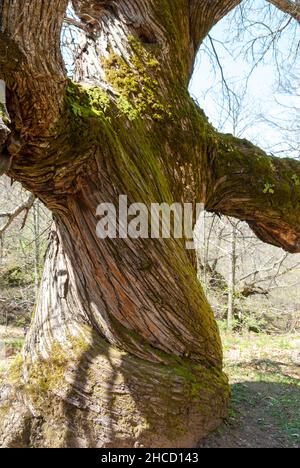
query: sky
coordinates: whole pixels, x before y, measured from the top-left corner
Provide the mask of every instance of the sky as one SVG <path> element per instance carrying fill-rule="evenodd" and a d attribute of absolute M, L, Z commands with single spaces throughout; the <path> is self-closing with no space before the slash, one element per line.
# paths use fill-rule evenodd
<path fill-rule="evenodd" d="M 228 86 L 243 96 L 239 118 L 240 122 L 236 129 L 233 125 L 232 119 L 228 118 L 228 103 L 223 104 L 220 70 L 215 61 L 215 72 L 206 50 L 213 51 L 209 38 L 202 47 L 198 55 L 190 87 L 190 92 L 204 110 L 214 125 L 220 130 L 231 133 L 235 130 L 238 136 L 247 138 L 259 145 L 269 152 L 273 152 L 277 155 L 298 157 L 300 153 L 291 150 L 288 140 L 297 140 L 296 130 L 299 130 L 300 110 L 300 79 L 297 78 L 300 72 L 300 59 L 290 52 L 300 40 L 300 29 L 295 22 L 291 22 L 273 7 L 266 9 L 267 3 L 263 0 L 251 0 L 245 12 L 246 18 L 243 29 L 243 33 L 238 34 L 236 19 L 240 17 L 237 10 L 225 18 L 212 30 L 211 34 Z M 278 72 L 272 46 L 264 59 L 251 73 L 253 66 L 253 56 L 249 53 L 249 47 L 254 37 L 265 36 L 269 33 L 269 26 L 274 30 L 285 27 L 276 44 L 277 55 L 280 72 Z M 284 83 L 288 74 L 294 75 L 293 85 L 298 89 L 298 95 L 286 96 L 278 87 L 279 76 Z M 267 48 L 271 41 L 267 38 L 260 41 L 255 42 L 255 61 L 259 60 L 261 46 Z M 264 121 L 263 115 L 267 120 L 285 127 L 284 132 Z M 232 100 L 232 108 L 237 116 L 235 100 Z"/>
<path fill-rule="evenodd" d="M 300 27 L 264 0 L 244 0 L 244 17 L 242 26 L 238 8 L 220 22 L 210 33 L 228 86 L 243 97 L 238 115 L 238 128 L 233 127 L 232 119 L 228 118 L 228 102 L 223 101 L 220 70 L 215 61 L 213 67 L 208 55 L 213 53 L 209 38 L 205 42 L 199 52 L 190 86 L 190 93 L 206 113 L 215 127 L 224 132 L 235 133 L 240 137 L 247 138 L 267 151 L 280 156 L 300 157 L 300 79 L 300 58 L 295 59 L 296 54 L 290 52 L 295 50 L 300 40 Z M 278 90 L 279 75 L 283 82 L 289 73 L 295 76 L 293 83 L 299 96 L 287 96 Z M 274 31 L 283 30 L 281 34 L 276 34 L 276 48 L 280 72 L 278 73 L 269 35 L 270 29 Z M 68 57 L 68 47 L 63 49 L 68 71 L 72 70 L 72 55 Z M 255 42 L 254 57 L 249 53 L 253 38 L 261 37 L 260 41 Z M 68 41 L 77 34 L 75 28 L 67 28 Z M 262 48 L 270 50 L 260 62 Z M 232 107 L 237 118 L 236 101 L 232 98 Z M 252 71 L 255 61 L 259 61 L 259 65 Z M 275 126 L 278 124 L 286 129 L 282 130 Z M 291 146 L 296 146 L 296 152 Z M 75 14 L 70 10 L 69 15 Z"/>

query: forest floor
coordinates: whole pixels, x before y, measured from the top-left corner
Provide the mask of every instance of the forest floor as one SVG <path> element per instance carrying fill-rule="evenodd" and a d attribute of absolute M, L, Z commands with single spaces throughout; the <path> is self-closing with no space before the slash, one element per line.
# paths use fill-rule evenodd
<path fill-rule="evenodd" d="M 223 340 L 226 372 L 229 377 L 232 389 L 232 399 L 228 421 L 217 431 L 206 440 L 201 447 L 210 448 L 300 448 L 300 335 L 273 336 L 262 334 L 255 334 L 231 335 L 224 333 Z M 24 339 L 24 333 L 22 329 L 14 327 L 0 327 L 0 381 L 12 360 L 22 347 Z"/>
<path fill-rule="evenodd" d="M 8 326 L 8 327 L 0 325 L 0 380 L 2 375 L 7 369 L 17 353 L 19 353 L 22 348 L 24 341 L 24 330 L 21 328 Z"/>
<path fill-rule="evenodd" d="M 230 335 L 224 334 L 223 338 L 226 372 L 229 377 L 232 389 L 232 401 L 228 420 L 225 425 L 202 443 L 204 448 L 300 448 L 300 335 L 277 336 L 249 334 L 243 335 Z"/>

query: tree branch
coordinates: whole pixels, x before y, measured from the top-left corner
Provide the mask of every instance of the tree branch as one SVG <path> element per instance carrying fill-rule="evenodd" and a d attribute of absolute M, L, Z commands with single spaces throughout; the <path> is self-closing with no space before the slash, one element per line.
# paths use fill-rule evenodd
<path fill-rule="evenodd" d="M 293 159 L 282 159 L 269 156 L 260 149 L 246 140 L 240 140 L 230 135 L 220 135 L 216 157 L 212 158 L 210 180 L 206 200 L 206 207 L 208 211 L 225 214 L 247 222 L 256 235 L 264 242 L 280 247 L 291 253 L 300 252 L 300 162 Z"/>
<path fill-rule="evenodd" d="M 295 1 L 289 0 L 266 0 L 270 3 L 279 9 L 283 12 L 290 15 L 291 16 L 300 23 L 300 1 L 298 0 L 293 0 Z"/>
<path fill-rule="evenodd" d="M 0 218 L 7 218 L 4 224 L 0 228 L 0 238 L 3 234 L 9 227 L 16 218 L 24 211 L 28 212 L 32 206 L 35 200 L 35 196 L 31 194 L 30 194 L 26 200 L 12 211 L 4 213 L 0 213 Z"/>
<path fill-rule="evenodd" d="M 2 0 L 0 11 L 0 78 L 4 79 L 10 92 L 9 111 L 14 126 L 24 135 L 28 136 L 41 137 L 47 136 L 61 111 L 65 78 L 65 72 L 60 50 L 60 35 L 68 0 L 33 0 L 29 1 L 25 0 L 14 1 L 10 0 Z"/>
<path fill-rule="evenodd" d="M 232 10 L 241 3 L 242 0 L 190 0 L 190 10 L 191 32 L 193 42 L 196 50 L 197 50 L 201 42 L 207 35 L 213 26 L 218 22 Z"/>
<path fill-rule="evenodd" d="M 77 28 L 81 29 L 86 32 L 89 33 L 90 33 L 90 31 L 88 27 L 83 23 L 82 22 L 77 20 L 73 18 L 68 17 L 66 16 L 64 20 L 64 23 L 68 24 L 69 26 L 73 26 Z"/>

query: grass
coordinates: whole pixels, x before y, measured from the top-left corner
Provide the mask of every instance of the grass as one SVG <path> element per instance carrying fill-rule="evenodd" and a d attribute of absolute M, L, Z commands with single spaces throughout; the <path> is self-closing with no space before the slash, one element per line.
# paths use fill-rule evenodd
<path fill-rule="evenodd" d="M 6 327 L 0 325 L 0 381 L 4 380 L 4 376 L 10 364 L 16 355 L 22 350 L 24 343 L 24 334 L 23 330 L 17 327 Z"/>
<path fill-rule="evenodd" d="M 300 448 L 300 357 L 299 353 L 300 337 L 296 335 L 282 336 L 274 336 L 263 334 L 230 335 L 223 332 L 223 341 L 225 353 L 225 370 L 229 377 L 232 388 L 232 398 L 228 421 L 222 428 L 205 441 L 204 447 L 213 447 L 290 448 Z"/>
<path fill-rule="evenodd" d="M 21 351 L 23 347 L 24 343 L 24 339 L 19 339 L 21 338 L 15 339 L 10 338 L 1 341 L 1 345 L 5 348 L 11 350 L 12 353 Z"/>

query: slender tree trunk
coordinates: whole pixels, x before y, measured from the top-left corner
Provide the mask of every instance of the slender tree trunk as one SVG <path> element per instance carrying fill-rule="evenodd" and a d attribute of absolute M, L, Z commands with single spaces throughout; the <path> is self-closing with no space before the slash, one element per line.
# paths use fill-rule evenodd
<path fill-rule="evenodd" d="M 3 233 L 0 237 L 0 266 L 2 267 L 3 262 L 4 258 L 5 239 L 5 234 Z"/>
<path fill-rule="evenodd" d="M 208 277 L 207 279 L 208 273 L 208 260 L 209 244 L 208 235 L 206 231 L 207 223 L 207 215 L 205 212 L 203 215 L 203 221 L 202 226 L 204 239 L 203 246 L 203 254 L 202 263 L 203 267 L 202 271 L 201 280 L 205 293 L 207 293 L 208 285 Z"/>
<path fill-rule="evenodd" d="M 237 230 L 235 224 L 232 224 L 231 227 L 230 251 L 229 254 L 229 270 L 228 293 L 228 302 L 227 323 L 227 327 L 230 332 L 233 328 L 233 323 L 235 308 L 235 303 L 236 281 L 236 264 L 237 258 L 236 254 L 237 236 Z"/>
<path fill-rule="evenodd" d="M 40 281 L 40 258 L 41 254 L 40 249 L 40 201 L 36 201 L 33 207 L 33 219 L 34 241 L 34 272 L 35 292 L 36 300 L 38 300 L 39 289 Z"/>

